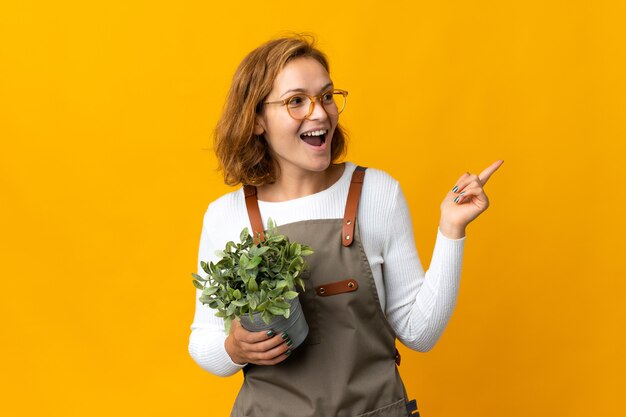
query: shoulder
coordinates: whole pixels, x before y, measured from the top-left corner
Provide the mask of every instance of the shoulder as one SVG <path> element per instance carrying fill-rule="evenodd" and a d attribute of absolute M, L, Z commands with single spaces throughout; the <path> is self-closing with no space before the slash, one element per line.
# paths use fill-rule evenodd
<path fill-rule="evenodd" d="M 363 185 L 359 206 L 359 212 L 369 219 L 370 224 L 374 221 L 378 224 L 382 225 L 391 218 L 400 194 L 400 185 L 398 181 L 388 173 L 383 170 L 375 168 L 368 168 L 365 175 Z"/>
<path fill-rule="evenodd" d="M 209 203 L 204 215 L 204 227 L 214 233 L 221 234 L 220 232 L 230 232 L 234 229 L 238 233 L 242 228 L 247 226 L 247 217 L 243 192 L 241 187 L 231 192 L 226 194 Z"/>
<path fill-rule="evenodd" d="M 367 199 L 384 200 L 395 199 L 399 186 L 399 182 L 387 172 L 383 170 L 375 168 L 368 168 L 366 171 L 365 177 L 363 185 L 362 198 Z"/>
<path fill-rule="evenodd" d="M 373 168 L 368 168 L 365 173 L 358 211 L 358 217 L 364 248 L 369 259 L 381 259 L 392 232 L 391 223 L 399 220 L 394 218 L 394 211 L 397 205 L 399 193 L 399 182 L 384 170 Z"/>
<path fill-rule="evenodd" d="M 366 171 L 366 176 L 370 182 L 380 185 L 394 186 L 399 183 L 395 178 L 385 171 L 381 169 L 373 167 L 368 167 Z"/>

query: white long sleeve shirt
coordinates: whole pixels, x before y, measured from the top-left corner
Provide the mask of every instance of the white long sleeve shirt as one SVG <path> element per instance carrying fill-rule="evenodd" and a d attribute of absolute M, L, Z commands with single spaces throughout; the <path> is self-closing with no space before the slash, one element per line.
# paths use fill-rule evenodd
<path fill-rule="evenodd" d="M 358 222 L 362 243 L 372 271 L 382 309 L 400 341 L 412 350 L 429 351 L 440 337 L 448 322 L 456 303 L 459 287 L 465 238 L 449 240 L 439 229 L 429 269 L 425 273 L 415 246 L 409 209 L 399 183 L 384 171 L 367 168 L 358 209 Z M 278 226 L 303 220 L 343 218 L 350 181 L 356 166 L 347 161 L 342 177 L 330 187 L 318 193 L 282 202 L 258 202 L 264 226 L 271 217 Z M 206 276 L 200 267 L 200 261 L 218 261 L 214 251 L 223 249 L 227 241 L 239 242 L 239 234 L 245 226 L 251 231 L 242 188 L 218 198 L 210 204 L 204 216 L 198 255 L 198 274 Z M 214 316 L 214 311 L 199 302 L 200 290 L 196 291 L 196 309 L 189 342 L 189 354 L 202 368 L 218 376 L 230 376 L 243 367 L 233 362 L 227 353 L 224 344 L 226 337 L 223 320 Z"/>

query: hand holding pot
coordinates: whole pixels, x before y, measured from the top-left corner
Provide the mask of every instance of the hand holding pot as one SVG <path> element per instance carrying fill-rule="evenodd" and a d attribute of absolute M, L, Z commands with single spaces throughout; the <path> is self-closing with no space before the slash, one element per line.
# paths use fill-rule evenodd
<path fill-rule="evenodd" d="M 238 320 L 233 320 L 230 328 L 230 332 L 225 342 L 225 348 L 232 361 L 238 364 L 252 363 L 258 365 L 274 365 L 281 362 L 287 358 L 291 352 L 290 348 L 291 341 L 286 333 L 280 334 L 276 334 L 272 331 L 251 332 L 243 328 Z"/>

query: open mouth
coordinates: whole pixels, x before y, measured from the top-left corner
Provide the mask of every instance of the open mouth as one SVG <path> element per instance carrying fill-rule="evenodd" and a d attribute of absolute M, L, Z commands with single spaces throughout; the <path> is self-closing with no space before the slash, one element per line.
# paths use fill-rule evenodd
<path fill-rule="evenodd" d="M 318 130 L 316 131 L 306 132 L 300 135 L 300 138 L 308 144 L 312 146 L 318 147 L 323 145 L 326 141 L 326 136 L 329 130 Z"/>

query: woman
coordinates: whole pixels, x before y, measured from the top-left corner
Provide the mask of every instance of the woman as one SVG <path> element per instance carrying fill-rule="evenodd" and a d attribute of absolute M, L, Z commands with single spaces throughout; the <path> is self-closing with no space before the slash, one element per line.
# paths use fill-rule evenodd
<path fill-rule="evenodd" d="M 232 411 L 232 416 L 404 416 L 412 412 L 396 367 L 395 338 L 414 350 L 429 351 L 440 337 L 454 308 L 458 291 L 466 225 L 486 209 L 489 203 L 482 186 L 503 161 L 497 161 L 479 175 L 463 174 L 441 204 L 441 218 L 430 269 L 424 274 L 414 243 L 408 206 L 397 181 L 381 170 L 360 168 L 349 162 L 336 163 L 345 150 L 345 136 L 337 120 L 345 105 L 347 91 L 336 89 L 330 77 L 327 58 L 304 37 L 289 37 L 270 41 L 250 53 L 237 69 L 216 134 L 216 151 L 227 184 L 245 186 L 212 202 L 205 213 L 198 260 L 215 260 L 214 251 L 237 237 L 245 226 L 261 232 L 268 218 L 275 219 L 280 231 L 294 241 L 311 245 L 316 252 L 306 260 L 309 265 L 308 290 L 300 297 L 310 329 L 306 342 L 292 352 L 289 335 L 247 331 L 234 321 L 228 335 L 224 334 L 222 319 L 214 317 L 213 311 L 198 302 L 189 345 L 190 354 L 204 370 L 226 377 L 243 368 L 245 379 Z"/>

